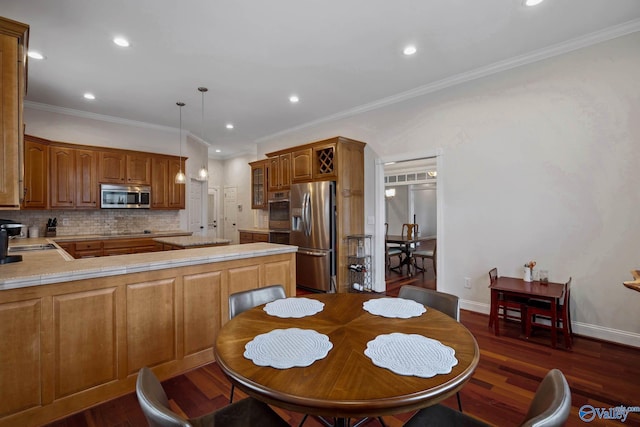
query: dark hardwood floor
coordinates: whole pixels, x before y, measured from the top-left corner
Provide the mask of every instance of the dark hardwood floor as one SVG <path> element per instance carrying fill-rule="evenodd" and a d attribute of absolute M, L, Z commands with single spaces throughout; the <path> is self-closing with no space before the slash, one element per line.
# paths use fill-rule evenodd
<path fill-rule="evenodd" d="M 503 335 L 497 338 L 488 327 L 488 316 L 461 310 L 461 322 L 476 336 L 481 352 L 480 363 L 472 379 L 460 393 L 464 411 L 497 426 L 517 426 L 523 419 L 537 386 L 549 369 L 558 368 L 564 372 L 572 391 L 572 410 L 567 426 L 640 426 L 640 413 L 631 413 L 624 423 L 616 420 L 595 420 L 589 423 L 583 422 L 578 415 L 579 408 L 585 404 L 598 408 L 607 408 L 619 406 L 640 406 L 640 349 L 575 336 L 572 351 L 550 348 L 548 332 L 542 331 L 529 340 L 523 339 L 519 323 L 502 322 Z M 194 417 L 227 405 L 230 385 L 216 364 L 212 363 L 162 382 L 176 412 Z M 135 394 L 131 393 L 51 424 L 48 427 L 128 427 L 147 426 L 139 407 Z M 435 289 L 435 282 L 431 269 L 424 274 L 420 273 L 413 277 L 406 277 L 392 271 L 387 276 L 387 294 L 395 296 L 402 285 L 406 283 Z M 411 413 L 383 417 L 388 427 L 400 427 L 410 418 Z M 293 426 L 298 426 L 303 414 L 274 409 Z M 308 427 L 322 426 L 317 420 L 310 418 L 303 424 Z M 370 420 L 363 425 L 367 427 L 379 426 L 378 421 Z M 444 403 L 456 409 L 455 396 Z M 245 397 L 241 391 L 236 390 L 236 398 Z"/>

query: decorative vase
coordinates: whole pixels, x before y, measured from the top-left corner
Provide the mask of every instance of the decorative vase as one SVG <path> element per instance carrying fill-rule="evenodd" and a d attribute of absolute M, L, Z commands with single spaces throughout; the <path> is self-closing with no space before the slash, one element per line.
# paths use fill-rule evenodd
<path fill-rule="evenodd" d="M 523 280 L 526 282 L 531 282 L 533 281 L 532 276 L 532 269 L 528 267 L 525 267 L 524 270 L 524 276 Z"/>

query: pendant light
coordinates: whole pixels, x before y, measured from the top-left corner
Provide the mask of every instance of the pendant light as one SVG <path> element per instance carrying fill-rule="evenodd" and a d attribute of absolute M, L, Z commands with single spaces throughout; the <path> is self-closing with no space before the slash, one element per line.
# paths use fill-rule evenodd
<path fill-rule="evenodd" d="M 174 184 L 186 184 L 186 177 L 181 167 L 182 167 L 182 108 L 186 104 L 182 102 L 176 102 L 176 105 L 179 106 L 180 115 L 179 116 L 180 130 L 179 139 L 180 147 L 179 170 L 175 177 Z"/>
<path fill-rule="evenodd" d="M 204 94 L 209 90 L 205 87 L 198 87 L 198 91 L 200 91 L 202 96 L 202 109 L 201 107 L 202 115 L 202 132 L 201 136 L 203 141 L 206 143 L 205 136 L 204 113 Z M 205 164 L 203 164 L 198 172 L 198 176 L 199 180 L 203 181 L 207 180 L 208 176 L 208 172 L 207 168 Z"/>

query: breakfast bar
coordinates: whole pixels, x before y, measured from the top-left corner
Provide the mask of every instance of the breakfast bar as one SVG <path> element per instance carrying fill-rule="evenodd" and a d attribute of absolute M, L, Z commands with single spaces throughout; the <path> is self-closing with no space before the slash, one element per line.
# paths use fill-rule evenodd
<path fill-rule="evenodd" d="M 283 284 L 288 295 L 295 295 L 295 246 L 258 243 L 78 259 L 69 256 L 52 240 L 44 239 L 57 248 L 22 252 L 23 261 L 2 266 L 0 278 L 0 334 L 5 338 L 0 345 L 0 388 L 12 391 L 3 397 L 0 426 L 41 425 L 99 403 L 133 391 L 137 372 L 143 366 L 150 366 L 163 377 L 173 376 L 214 360 L 212 346 L 222 325 L 228 320 L 228 297 L 230 293 L 275 284 Z"/>

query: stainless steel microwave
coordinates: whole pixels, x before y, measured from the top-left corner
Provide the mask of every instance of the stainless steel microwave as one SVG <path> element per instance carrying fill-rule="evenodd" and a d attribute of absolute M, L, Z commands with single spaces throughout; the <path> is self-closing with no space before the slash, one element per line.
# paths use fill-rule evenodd
<path fill-rule="evenodd" d="M 101 208 L 139 209 L 150 209 L 151 191 L 149 186 L 129 186 L 106 184 L 101 184 Z"/>

